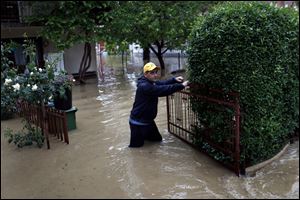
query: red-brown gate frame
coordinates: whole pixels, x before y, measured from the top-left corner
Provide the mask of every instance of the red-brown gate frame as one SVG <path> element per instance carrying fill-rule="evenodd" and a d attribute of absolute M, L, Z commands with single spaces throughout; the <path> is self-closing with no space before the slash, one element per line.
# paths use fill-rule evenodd
<path fill-rule="evenodd" d="M 168 127 L 168 131 L 179 138 L 196 148 L 199 149 L 208 155 L 213 157 L 193 143 L 193 137 L 196 135 L 195 128 L 199 122 L 198 118 L 196 113 L 192 111 L 190 99 L 193 98 L 194 100 L 220 106 L 228 107 L 234 110 L 234 116 L 231 122 L 232 132 L 232 137 L 230 141 L 226 144 L 220 144 L 210 140 L 204 137 L 202 139 L 206 142 L 212 147 L 216 150 L 221 152 L 229 156 L 233 159 L 233 163 L 224 163 L 218 160 L 222 164 L 228 168 L 232 170 L 239 176 L 244 169 L 240 169 L 244 167 L 240 165 L 240 115 L 239 94 L 236 92 L 225 93 L 223 90 L 210 88 L 204 85 L 192 84 L 189 88 L 173 94 L 167 97 L 167 107 Z M 204 94 L 192 94 L 191 89 L 199 91 L 204 90 L 207 92 Z M 216 132 L 211 134 L 217 134 Z"/>

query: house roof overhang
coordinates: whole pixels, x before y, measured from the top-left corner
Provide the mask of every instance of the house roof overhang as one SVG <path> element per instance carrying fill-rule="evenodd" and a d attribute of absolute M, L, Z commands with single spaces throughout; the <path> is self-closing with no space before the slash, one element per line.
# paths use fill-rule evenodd
<path fill-rule="evenodd" d="M 15 38 L 20 38 L 24 37 L 24 33 L 26 33 L 28 37 L 38 37 L 39 35 L 39 31 L 43 28 L 40 26 L 35 26 L 17 27 L 3 27 L 1 24 L 1 37 L 2 39 Z"/>

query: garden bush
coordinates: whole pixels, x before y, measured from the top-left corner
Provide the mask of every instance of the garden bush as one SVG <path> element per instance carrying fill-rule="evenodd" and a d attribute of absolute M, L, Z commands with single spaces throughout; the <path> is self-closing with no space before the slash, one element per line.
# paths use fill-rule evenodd
<path fill-rule="evenodd" d="M 41 148 L 43 146 L 45 138 L 40 128 L 35 126 L 24 120 L 23 121 L 25 124 L 22 131 L 20 131 L 14 132 L 12 129 L 8 128 L 4 130 L 4 135 L 7 139 L 8 137 L 8 143 L 12 143 L 13 142 L 18 148 L 22 148 L 25 146 L 29 146 L 34 144 L 35 143 L 37 147 Z"/>
<path fill-rule="evenodd" d="M 12 70 L 10 70 L 10 66 L 14 63 L 8 59 L 7 56 L 11 51 L 11 46 L 14 44 L 9 45 L 3 44 L 1 41 L 1 120 L 4 120 L 9 119 L 13 117 L 13 113 L 17 110 L 16 109 L 14 98 L 15 95 L 11 92 L 11 88 L 5 87 L 13 80 L 9 79 L 5 79 L 9 76 L 13 76 L 17 73 L 16 72 Z"/>
<path fill-rule="evenodd" d="M 10 43 L 1 43 L 1 99 L 1 120 L 9 118 L 13 114 L 18 114 L 18 109 L 16 105 L 23 101 L 36 105 L 43 106 L 53 99 L 53 97 L 61 96 L 63 98 L 66 89 L 71 89 L 74 80 L 72 75 L 68 75 L 65 70 L 56 70 L 57 60 L 51 61 L 46 60 L 44 68 L 37 66 L 36 57 L 36 48 L 33 41 L 28 39 L 25 37 L 24 44 L 22 44 L 23 49 L 23 54 L 29 57 L 29 61 L 26 65 L 26 70 L 18 74 L 13 62 L 9 61 L 7 54 L 18 44 Z M 44 137 L 40 128 L 32 125 L 27 122 L 24 126 L 23 131 L 15 132 L 9 129 L 4 130 L 10 144 L 12 142 L 19 147 L 22 147 L 28 145 L 32 145 L 35 141 L 38 147 L 42 147 L 44 141 Z"/>
<path fill-rule="evenodd" d="M 280 151 L 286 143 L 290 133 L 299 127 L 299 19 L 299 11 L 293 8 L 281 8 L 265 2 L 227 2 L 215 7 L 212 12 L 198 18 L 189 39 L 188 60 L 188 76 L 190 81 L 207 85 L 213 88 L 222 88 L 225 92 L 234 91 L 240 93 L 241 119 L 241 145 L 242 149 L 241 156 L 242 161 L 247 161 L 249 166 L 270 158 Z M 194 105 L 194 110 L 199 113 L 200 118 L 204 115 L 214 115 L 207 112 L 208 106 Z M 218 124 L 218 120 L 216 116 L 209 118 L 212 123 Z"/>

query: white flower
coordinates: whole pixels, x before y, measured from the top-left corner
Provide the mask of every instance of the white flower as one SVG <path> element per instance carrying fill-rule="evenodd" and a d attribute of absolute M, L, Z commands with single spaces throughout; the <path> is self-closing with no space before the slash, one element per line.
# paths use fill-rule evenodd
<path fill-rule="evenodd" d="M 30 75 L 33 75 L 35 73 L 31 72 Z"/>
<path fill-rule="evenodd" d="M 10 79 L 5 79 L 5 81 L 4 85 L 7 85 L 13 81 Z"/>
<path fill-rule="evenodd" d="M 32 86 L 32 91 L 36 91 L 38 87 L 36 84 Z"/>
<path fill-rule="evenodd" d="M 31 85 L 29 84 L 27 84 L 27 87 L 31 87 Z"/>
<path fill-rule="evenodd" d="M 39 72 L 42 72 L 43 71 L 42 68 L 39 68 Z"/>
<path fill-rule="evenodd" d="M 52 95 L 47 99 L 51 100 L 53 98 Z"/>
<path fill-rule="evenodd" d="M 16 91 L 20 90 L 20 85 L 21 84 L 17 83 L 11 87 L 15 88 L 14 89 L 14 91 Z"/>

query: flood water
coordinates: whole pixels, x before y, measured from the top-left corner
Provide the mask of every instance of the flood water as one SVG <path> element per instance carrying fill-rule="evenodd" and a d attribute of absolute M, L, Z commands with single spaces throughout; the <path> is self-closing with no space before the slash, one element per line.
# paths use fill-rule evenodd
<path fill-rule="evenodd" d="M 1 198 L 133 198 L 184 199 L 188 198 L 203 199 L 241 199 L 245 198 L 284 199 L 299 199 L 299 142 L 297 141 L 289 146 L 287 150 L 281 157 L 257 172 L 255 176 L 250 177 L 242 176 L 238 177 L 232 172 L 210 158 L 194 149 L 169 133 L 167 130 L 166 97 L 160 98 L 156 122 L 164 141 L 157 143 L 146 142 L 142 148 L 128 148 L 130 133 L 128 120 L 134 97 L 136 87 L 135 82 L 140 72 L 140 68 L 131 65 L 126 68 L 109 66 L 111 61 L 107 61 L 103 79 L 89 79 L 86 85 L 78 85 L 73 87 L 73 105 L 77 107 L 76 118 L 76 129 L 69 131 L 70 144 L 66 144 L 53 137 L 50 138 L 51 150 L 46 149 L 46 145 L 41 149 L 32 146 L 19 149 L 12 144 L 8 144 L 3 135 L 3 131 L 7 126 L 16 129 L 21 128 L 19 117 L 6 121 L 1 121 Z"/>

